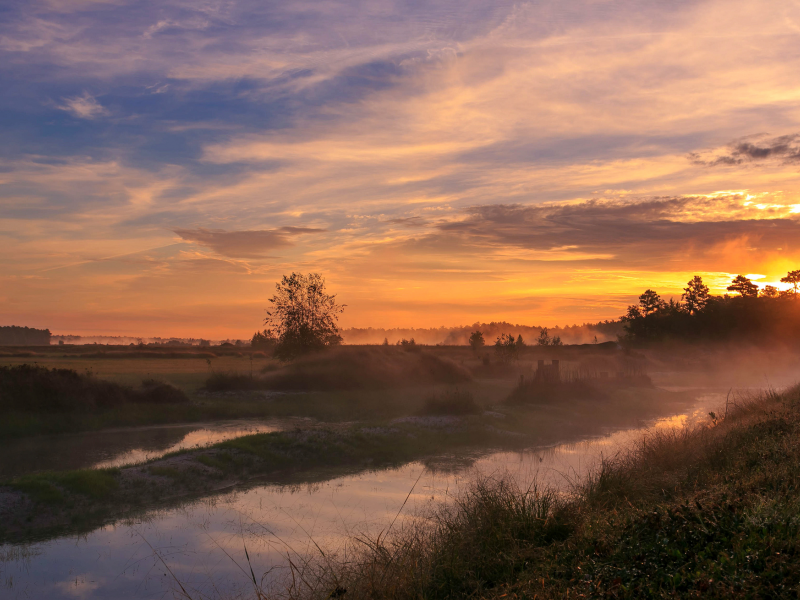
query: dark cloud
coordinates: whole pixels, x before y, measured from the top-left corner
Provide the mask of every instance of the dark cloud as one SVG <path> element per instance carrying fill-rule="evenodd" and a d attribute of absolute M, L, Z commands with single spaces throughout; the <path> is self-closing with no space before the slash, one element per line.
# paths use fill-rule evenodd
<path fill-rule="evenodd" d="M 277 229 L 264 230 L 227 231 L 219 229 L 208 229 L 204 228 L 190 229 L 177 228 L 172 231 L 185 240 L 205 246 L 222 255 L 234 258 L 257 258 L 265 256 L 269 251 L 294 245 L 292 238 L 304 234 L 324 233 L 325 229 L 301 227 L 282 227 Z"/>
<path fill-rule="evenodd" d="M 783 164 L 792 164 L 800 162 L 800 134 L 791 134 L 755 142 L 744 139 L 730 143 L 723 149 L 706 154 L 698 153 L 690 153 L 689 158 L 696 164 L 707 166 L 722 166 L 739 165 L 745 163 L 773 161 L 777 161 Z"/>
<path fill-rule="evenodd" d="M 413 217 L 396 218 L 390 219 L 386 221 L 388 223 L 402 226 L 412 228 L 419 227 L 423 227 L 427 225 L 428 221 L 418 216 L 411 216 Z"/>
<path fill-rule="evenodd" d="M 441 222 L 437 226 L 438 232 L 426 241 L 430 244 L 447 245 L 457 242 L 465 246 L 502 248 L 510 246 L 538 251 L 556 251 L 578 255 L 609 255 L 627 264 L 648 264 L 657 267 L 659 261 L 681 261 L 688 249 L 700 253 L 726 241 L 746 238 L 756 247 L 767 249 L 783 246 L 787 240 L 797 239 L 800 234 L 800 220 L 784 217 L 775 209 L 758 216 L 777 218 L 737 218 L 731 208 L 737 206 L 741 210 L 741 199 L 734 197 L 717 198 L 695 197 L 667 197 L 635 202 L 595 200 L 566 205 L 525 206 L 516 204 L 475 206 L 466 210 L 466 218 L 456 221 Z"/>

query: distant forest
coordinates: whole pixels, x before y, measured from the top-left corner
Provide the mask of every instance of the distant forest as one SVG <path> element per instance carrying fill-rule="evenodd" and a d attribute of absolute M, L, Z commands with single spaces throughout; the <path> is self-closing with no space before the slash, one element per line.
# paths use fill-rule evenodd
<path fill-rule="evenodd" d="M 47 329 L 42 330 L 27 327 L 13 326 L 0 326 L 0 346 L 45 346 L 50 345 L 51 332 Z"/>
<path fill-rule="evenodd" d="M 486 340 L 493 340 L 502 334 L 510 334 L 515 337 L 520 336 L 528 343 L 534 344 L 545 327 L 514 324 L 504 322 L 476 323 L 468 326 L 431 328 L 351 328 L 341 330 L 340 334 L 346 344 L 381 344 L 386 340 L 390 344 L 395 344 L 404 339 L 414 339 L 416 343 L 430 345 L 467 345 L 471 334 L 477 330 L 482 332 Z M 623 332 L 623 323 L 619 321 L 605 321 L 600 323 L 546 328 L 551 336 L 559 336 L 564 344 L 579 344 L 609 341 L 615 341 Z"/>

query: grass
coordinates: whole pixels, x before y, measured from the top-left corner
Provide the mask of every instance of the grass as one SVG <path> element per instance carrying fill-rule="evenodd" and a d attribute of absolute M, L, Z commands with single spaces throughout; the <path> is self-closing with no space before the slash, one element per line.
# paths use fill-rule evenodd
<path fill-rule="evenodd" d="M 47 503 L 60 503 L 64 501 L 66 492 L 83 496 L 96 500 L 106 499 L 119 489 L 118 475 L 120 469 L 112 468 L 110 469 L 87 469 L 58 473 L 50 472 L 26 475 L 15 479 L 13 483 L 14 488 L 27 494 L 35 501 Z"/>
<path fill-rule="evenodd" d="M 484 598 L 797 598 L 800 589 L 800 387 L 780 395 L 770 394 L 732 409 L 726 417 L 692 429 L 654 432 L 643 439 L 630 453 L 609 460 L 570 497 L 530 487 L 519 488 L 510 478 L 483 479 L 425 520 L 417 520 L 393 534 L 359 542 L 360 551 L 318 561 L 313 574 L 314 585 L 291 589 L 294 597 L 329 597 L 331 590 L 347 590 L 347 598 L 415 599 Z"/>
<path fill-rule="evenodd" d="M 413 352 L 401 347 L 342 347 L 301 357 L 277 370 L 270 368 L 264 370 L 265 376 L 250 377 L 234 374 L 214 373 L 207 380 L 206 389 L 215 391 L 230 390 L 288 390 L 319 391 L 398 388 L 424 384 L 451 384 L 472 381 L 472 376 L 469 370 L 449 358 L 425 351 L 416 345 Z"/>

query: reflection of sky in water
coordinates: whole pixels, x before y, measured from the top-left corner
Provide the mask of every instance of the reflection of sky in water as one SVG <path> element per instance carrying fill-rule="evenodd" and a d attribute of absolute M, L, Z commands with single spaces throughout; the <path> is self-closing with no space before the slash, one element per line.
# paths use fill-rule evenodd
<path fill-rule="evenodd" d="M 246 423 L 236 422 L 207 426 L 188 433 L 179 441 L 165 448 L 157 450 L 147 450 L 140 448 L 133 448 L 109 459 L 96 462 L 91 467 L 99 468 L 120 466 L 142 462 L 173 452 L 184 449 L 206 446 L 228 440 L 252 434 L 279 431 L 283 428 L 275 423 L 266 423 L 252 422 Z"/>
<path fill-rule="evenodd" d="M 431 469 L 418 462 L 394 469 L 337 478 L 323 483 L 288 487 L 266 486 L 199 501 L 174 509 L 149 513 L 144 520 L 117 523 L 85 535 L 20 547 L 0 546 L 0 598 L 92 599 L 97 598 L 134 599 L 167 597 L 177 587 L 150 546 L 157 551 L 193 597 L 232 598 L 249 596 L 253 589 L 244 552 L 245 544 L 257 578 L 264 576 L 264 587 L 278 591 L 289 575 L 287 557 L 301 569 L 305 557 L 319 553 L 316 544 L 326 552 L 342 551 L 355 535 L 375 535 L 391 523 L 408 495 L 409 499 L 395 527 L 401 526 L 402 521 L 445 500 L 477 475 L 507 474 L 526 484 L 535 477 L 540 486 L 549 485 L 567 493 L 603 457 L 611 457 L 642 436 L 644 428 L 616 432 L 602 438 L 522 452 L 501 452 L 477 459 L 471 467 L 445 468 L 447 460 L 437 461 L 438 468 Z M 708 410 L 718 410 L 725 398 L 724 394 L 706 394 L 686 413 L 658 420 L 653 426 L 658 429 L 683 426 L 707 418 Z"/>

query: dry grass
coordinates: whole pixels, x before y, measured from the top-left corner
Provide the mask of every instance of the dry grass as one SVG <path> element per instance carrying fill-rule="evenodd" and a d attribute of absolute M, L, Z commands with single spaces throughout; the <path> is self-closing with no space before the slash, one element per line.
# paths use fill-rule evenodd
<path fill-rule="evenodd" d="M 472 377 L 469 371 L 450 359 L 422 350 L 410 352 L 398 347 L 342 347 L 305 356 L 276 371 L 271 369 L 264 375 L 252 378 L 240 375 L 214 373 L 208 380 L 206 386 L 209 390 L 249 390 L 253 389 L 323 391 L 366 389 L 383 389 L 432 384 L 454 384 L 470 381 Z"/>

